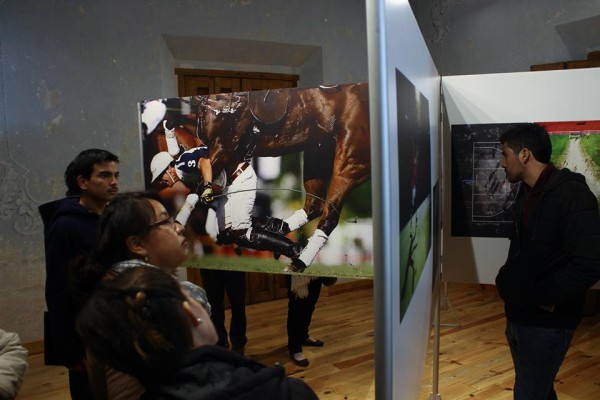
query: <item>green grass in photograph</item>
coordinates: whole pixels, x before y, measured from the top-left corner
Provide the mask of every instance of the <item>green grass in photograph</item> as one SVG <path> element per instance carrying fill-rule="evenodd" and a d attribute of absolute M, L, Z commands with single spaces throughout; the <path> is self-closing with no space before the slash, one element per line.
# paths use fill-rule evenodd
<path fill-rule="evenodd" d="M 555 166 L 559 167 L 565 162 L 569 145 L 569 135 L 550 135 L 552 146 L 552 150 L 551 161 Z"/>
<path fill-rule="evenodd" d="M 225 255 L 209 255 L 201 257 L 194 257 L 182 266 L 189 268 L 201 268 L 252 272 L 275 273 L 284 273 L 283 270 L 287 265 L 287 259 L 281 256 L 280 260 L 275 260 L 268 252 L 263 252 L 260 257 L 249 256 Z M 342 278 L 363 279 L 373 279 L 373 266 L 369 263 L 363 263 L 355 265 L 350 264 L 332 265 L 326 265 L 315 262 L 303 272 L 303 275 L 320 276 L 334 276 Z"/>
<path fill-rule="evenodd" d="M 401 294 L 400 303 L 400 318 L 402 319 L 411 301 L 414 292 L 418 284 L 431 248 L 431 205 L 430 198 L 421 205 L 417 212 L 418 218 L 414 216 L 411 220 L 400 233 L 400 290 Z M 411 242 L 411 237 L 414 232 L 416 236 L 413 242 L 412 263 L 412 267 L 409 267 L 409 258 Z"/>
<path fill-rule="evenodd" d="M 581 146 L 583 150 L 586 155 L 591 161 L 591 166 L 590 171 L 586 172 L 589 174 L 592 173 L 596 181 L 600 181 L 600 134 L 593 134 L 585 136 L 581 139 Z M 599 209 L 600 207 L 600 193 L 596 193 L 599 201 Z"/>
<path fill-rule="evenodd" d="M 591 160 L 593 164 L 596 174 L 598 174 L 600 167 L 600 134 L 596 134 L 584 136 L 581 140 L 581 145 L 584 151 Z"/>

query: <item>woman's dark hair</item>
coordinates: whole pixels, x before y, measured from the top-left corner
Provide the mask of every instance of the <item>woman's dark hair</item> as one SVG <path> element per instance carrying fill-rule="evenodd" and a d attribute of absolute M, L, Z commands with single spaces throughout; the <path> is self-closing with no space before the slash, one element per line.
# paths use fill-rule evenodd
<path fill-rule="evenodd" d="M 552 150 L 552 145 L 548 133 L 545 128 L 539 125 L 531 123 L 524 123 L 516 126 L 507 131 L 500 136 L 499 141 L 503 144 L 508 145 L 515 153 L 519 153 L 523 148 L 527 148 L 534 156 L 537 161 L 546 164 L 550 162 Z"/>
<path fill-rule="evenodd" d="M 150 200 L 162 201 L 155 192 L 124 192 L 116 195 L 106 207 L 100 219 L 98 238 L 98 244 L 94 252 L 90 254 L 85 254 L 75 259 L 71 265 L 71 285 L 75 296 L 82 304 L 89 295 L 102 279 L 107 270 L 115 263 L 133 258 L 127 246 L 126 241 L 128 237 L 133 236 L 141 237 L 148 233 L 150 225 L 154 222 L 155 212 Z"/>
<path fill-rule="evenodd" d="M 169 373 L 182 355 L 192 347 L 192 337 L 183 304 L 186 299 L 179 284 L 173 276 L 157 268 L 149 267 L 140 267 L 127 270 L 112 280 L 103 282 L 89 299 L 79 314 L 76 327 L 79 335 L 85 345 L 88 352 L 105 364 L 135 377 L 146 385 Z"/>
<path fill-rule="evenodd" d="M 154 200 L 161 202 L 160 196 L 153 192 L 129 192 L 116 195 L 106 207 L 100 219 L 99 237 L 98 246 L 98 255 L 99 259 L 102 263 L 110 266 L 116 262 L 129 259 L 131 256 L 126 244 L 126 239 L 131 236 L 135 236 L 142 237 L 148 233 L 150 225 L 154 222 L 155 212 L 150 200 Z"/>

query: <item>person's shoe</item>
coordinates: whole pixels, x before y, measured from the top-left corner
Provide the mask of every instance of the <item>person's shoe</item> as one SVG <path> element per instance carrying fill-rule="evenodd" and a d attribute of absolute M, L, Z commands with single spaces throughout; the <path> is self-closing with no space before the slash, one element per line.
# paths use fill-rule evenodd
<path fill-rule="evenodd" d="M 322 347 L 324 346 L 324 342 L 318 339 L 315 339 L 311 337 L 309 337 L 303 341 L 303 345 L 305 346 Z"/>
<path fill-rule="evenodd" d="M 309 360 L 304 356 L 302 352 L 297 352 L 299 353 L 290 353 L 290 358 L 294 363 L 295 364 L 301 367 L 307 367 L 309 364 Z"/>

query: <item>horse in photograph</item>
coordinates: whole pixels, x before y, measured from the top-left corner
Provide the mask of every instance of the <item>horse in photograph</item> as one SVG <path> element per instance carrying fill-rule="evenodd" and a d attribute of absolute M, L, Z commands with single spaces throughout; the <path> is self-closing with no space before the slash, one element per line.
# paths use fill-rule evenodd
<path fill-rule="evenodd" d="M 229 176 L 239 163 L 254 156 L 273 157 L 304 151 L 304 186 L 306 194 L 304 207 L 279 226 L 279 233 L 286 233 L 297 229 L 311 220 L 320 217 L 317 228 L 298 258 L 292 260 L 292 264 L 285 269 L 289 272 L 301 272 L 312 263 L 339 221 L 341 209 L 345 200 L 354 188 L 366 182 L 370 177 L 370 144 L 368 84 L 352 84 L 310 89 L 288 89 L 256 91 L 193 97 L 189 99 L 197 119 L 196 132 L 201 141 L 208 144 L 213 171 L 225 170 Z"/>

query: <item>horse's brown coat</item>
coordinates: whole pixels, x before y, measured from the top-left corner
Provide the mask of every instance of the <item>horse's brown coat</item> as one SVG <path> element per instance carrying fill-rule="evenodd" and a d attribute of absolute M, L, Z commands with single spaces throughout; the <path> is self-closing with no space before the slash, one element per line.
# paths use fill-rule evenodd
<path fill-rule="evenodd" d="M 246 156 L 277 156 L 304 151 L 304 164 L 303 179 L 306 192 L 315 196 L 306 196 L 304 208 L 310 220 L 321 216 L 317 227 L 329 235 L 338 224 L 340 211 L 347 197 L 353 189 L 370 179 L 370 142 L 368 84 L 360 83 L 323 88 L 303 89 L 287 89 L 247 92 L 189 97 L 189 101 L 195 114 L 189 115 L 165 116 L 176 121 L 176 135 L 179 143 L 186 149 L 204 144 L 208 145 L 214 172 L 225 169 L 228 176 Z M 157 135 L 160 128 L 153 134 L 156 139 L 156 151 L 166 151 L 166 143 Z"/>
<path fill-rule="evenodd" d="M 318 227 L 329 236 L 339 221 L 339 211 L 350 192 L 370 178 L 370 144 L 368 84 L 350 84 L 333 88 L 295 89 L 251 92 L 222 95 L 198 96 L 191 99 L 195 105 L 199 123 L 198 136 L 209 145 L 214 171 L 225 169 L 229 172 L 246 156 L 279 156 L 304 150 L 304 185 L 306 192 L 326 199 L 325 203 L 313 196 L 307 196 L 304 208 L 310 219 L 321 216 Z M 256 99 L 263 98 L 274 113 L 268 118 L 259 121 L 252 111 L 261 109 L 259 105 L 249 106 L 249 97 Z M 331 182 L 326 194 L 329 178 Z"/>

